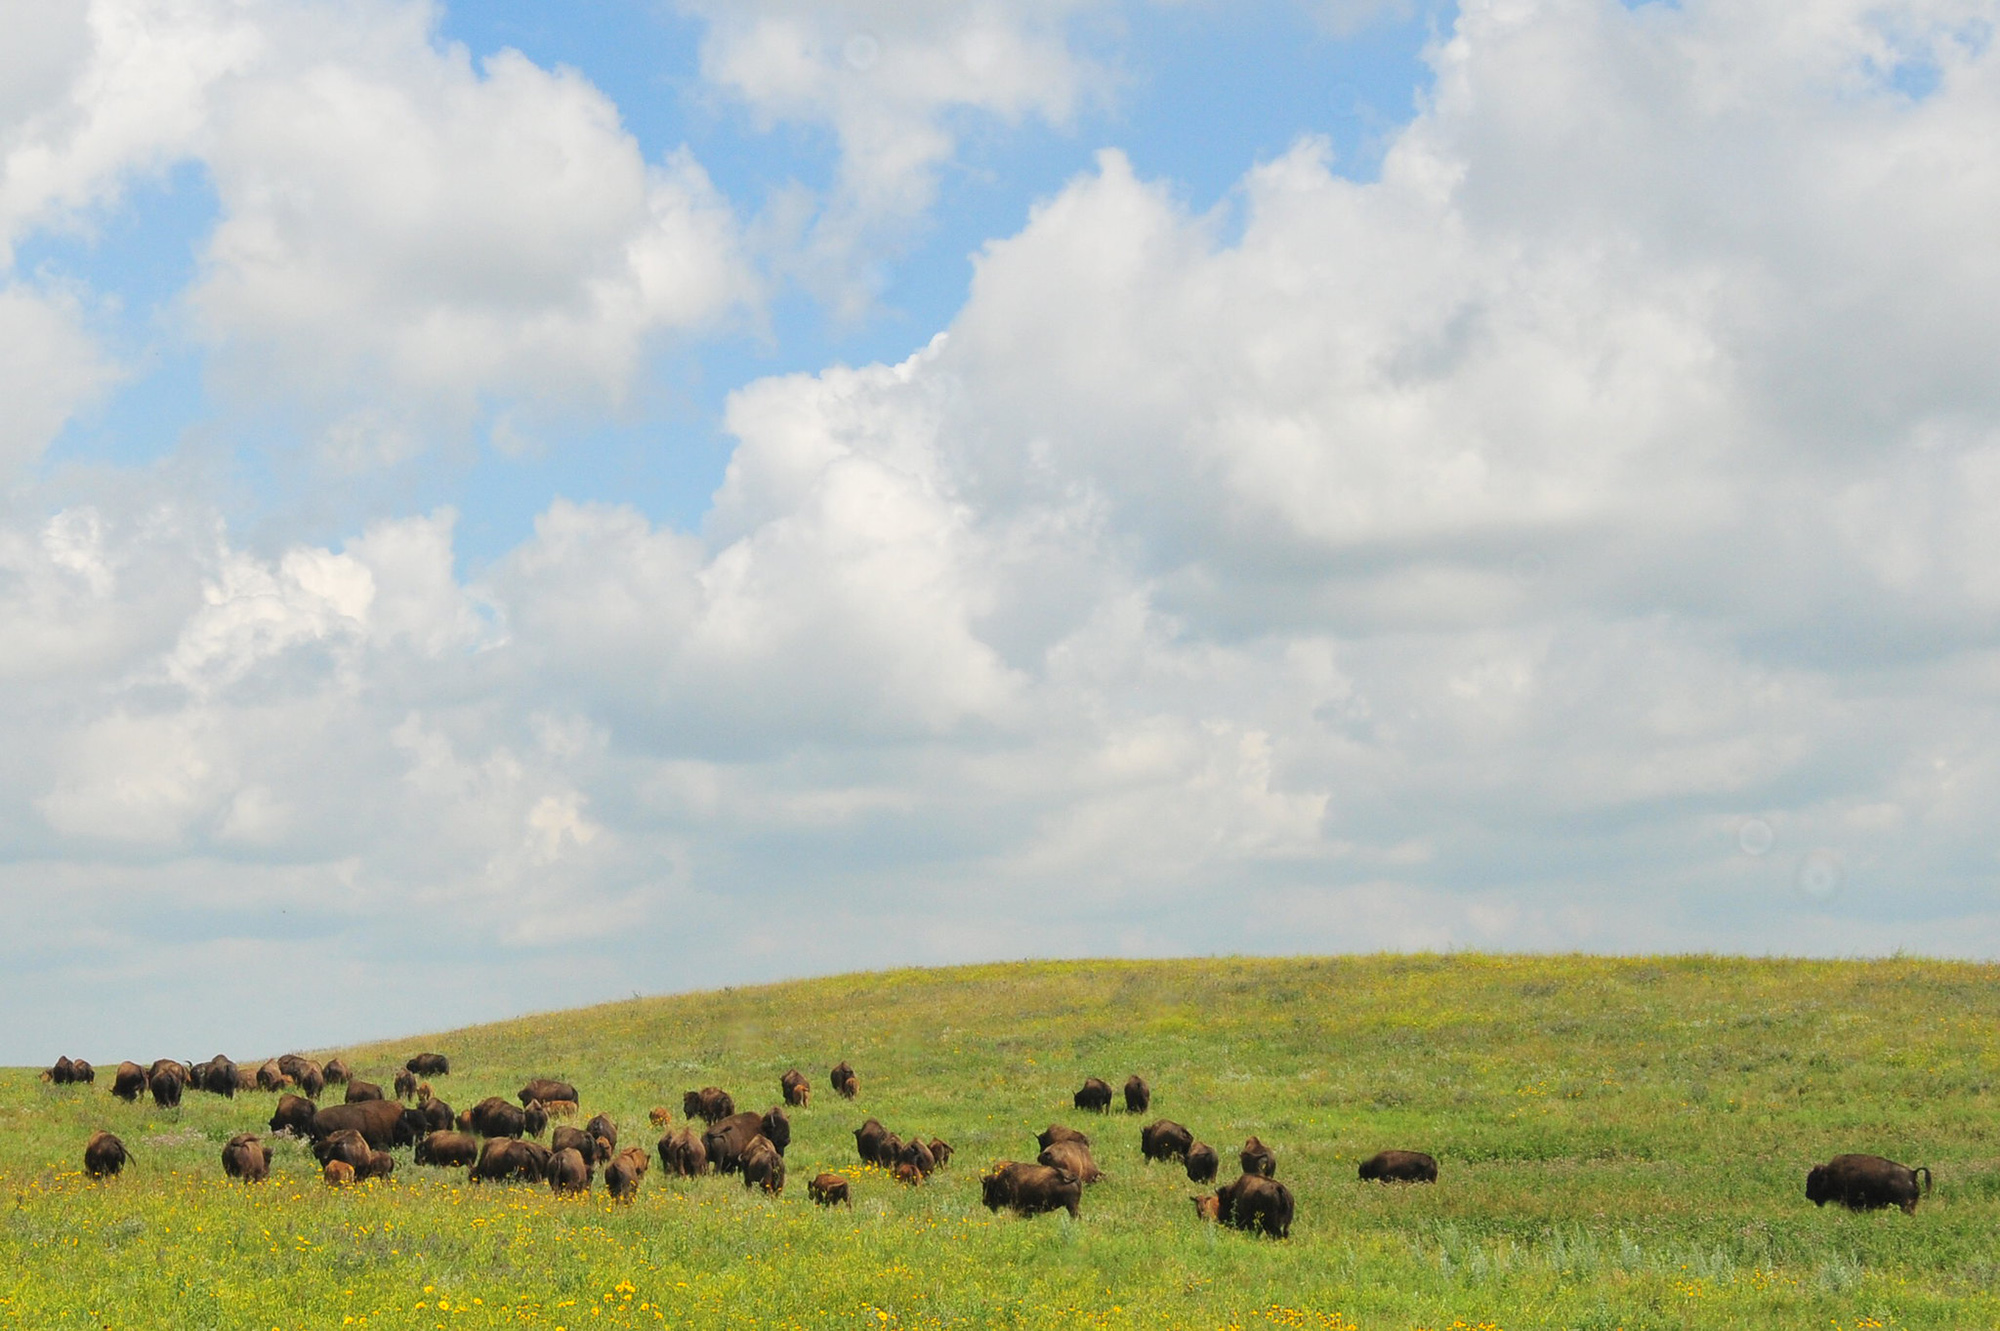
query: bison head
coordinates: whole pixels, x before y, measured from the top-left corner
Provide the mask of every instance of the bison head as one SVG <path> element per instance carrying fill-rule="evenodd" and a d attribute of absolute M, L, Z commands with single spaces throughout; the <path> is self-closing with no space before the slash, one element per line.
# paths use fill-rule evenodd
<path fill-rule="evenodd" d="M 1828 1201 L 1836 1198 L 1837 1193 L 1832 1184 L 1828 1168 L 1822 1165 L 1813 1167 L 1808 1174 L 1806 1182 L 1806 1196 L 1816 1205 L 1822 1206 Z"/>

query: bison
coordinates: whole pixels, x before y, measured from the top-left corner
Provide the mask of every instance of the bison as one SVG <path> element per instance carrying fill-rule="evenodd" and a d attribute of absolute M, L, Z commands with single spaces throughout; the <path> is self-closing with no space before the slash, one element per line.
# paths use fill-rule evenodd
<path fill-rule="evenodd" d="M 531 1103 L 539 1104 L 550 1120 L 567 1120 L 574 1117 L 579 1112 L 580 1108 L 576 1101 L 559 1099 L 551 1101 L 532 1101 Z"/>
<path fill-rule="evenodd" d="M 322 1179 L 327 1186 L 345 1186 L 353 1183 L 356 1177 L 356 1170 L 344 1160 L 328 1160 L 322 1168 Z"/>
<path fill-rule="evenodd" d="M 268 1125 L 273 1133 L 288 1134 L 299 1136 L 309 1135 L 317 1112 L 316 1106 L 310 1101 L 298 1095 L 287 1093 L 281 1096 Z"/>
<path fill-rule="evenodd" d="M 1186 1160 L 1188 1151 L 1194 1143 L 1191 1131 L 1176 1121 L 1161 1119 L 1141 1129 L 1140 1140 L 1142 1155 L 1147 1161 Z"/>
<path fill-rule="evenodd" d="M 354 1168 L 359 1177 L 368 1166 L 373 1150 L 362 1134 L 352 1129 L 343 1129 L 316 1141 L 312 1148 L 313 1156 L 322 1166 L 332 1160 L 342 1160 Z"/>
<path fill-rule="evenodd" d="M 150 1075 L 149 1088 L 157 1108 L 165 1109 L 177 1108 L 181 1103 L 185 1081 L 184 1077 L 169 1069 L 158 1069 Z"/>
<path fill-rule="evenodd" d="M 535 1104 L 532 1110 L 520 1108 L 497 1096 L 489 1096 L 466 1112 L 461 1125 L 485 1137 L 507 1137 L 538 1136 L 541 1128 L 546 1126 L 546 1117 Z M 538 1119 L 540 1125 L 530 1127 Z"/>
<path fill-rule="evenodd" d="M 858 1093 L 858 1079 L 853 1068 L 844 1060 L 833 1067 L 830 1074 L 830 1083 L 833 1090 L 844 1098 L 853 1099 Z"/>
<path fill-rule="evenodd" d="M 388 1098 L 378 1084 L 359 1079 L 349 1079 L 343 1101 L 350 1104 L 384 1100 Z"/>
<path fill-rule="evenodd" d="M 657 1147 L 664 1172 L 681 1177 L 692 1177 L 706 1172 L 708 1165 L 706 1149 L 700 1136 L 690 1127 L 684 1127 L 678 1131 L 664 1135 L 659 1141 Z"/>
<path fill-rule="evenodd" d="M 1087 1147 L 1091 1144 L 1090 1139 L 1086 1134 L 1059 1124 L 1052 1124 L 1038 1136 L 1037 1140 L 1039 1149 L 1045 1149 L 1059 1141 L 1076 1141 Z"/>
<path fill-rule="evenodd" d="M 55 1085 L 69 1085 L 73 1079 L 73 1061 L 67 1056 L 59 1056 L 55 1062 L 43 1075 L 46 1080 Z"/>
<path fill-rule="evenodd" d="M 300 1073 L 295 1074 L 295 1079 L 301 1091 L 309 1098 L 316 1101 L 326 1088 L 327 1082 L 323 1072 L 318 1064 L 309 1062 Z"/>
<path fill-rule="evenodd" d="M 808 1196 L 816 1203 L 822 1206 L 845 1205 L 852 1209 L 850 1183 L 844 1176 L 824 1171 L 808 1182 Z"/>
<path fill-rule="evenodd" d="M 650 1158 L 644 1150 L 638 1147 L 630 1147 L 618 1152 L 607 1167 L 605 1173 L 606 1190 L 614 1200 L 628 1202 L 634 1199 L 640 1182 L 650 1168 Z"/>
<path fill-rule="evenodd" d="M 1073 1175 L 1084 1184 L 1092 1184 L 1100 1181 L 1105 1177 L 1095 1164 L 1088 1147 L 1077 1142 L 1056 1142 L 1038 1155 L 1038 1164 L 1058 1168 Z"/>
<path fill-rule="evenodd" d="M 413 1131 L 420 1122 L 422 1131 L 448 1130 L 454 1126 L 454 1112 L 449 1104 L 433 1096 L 424 1100 L 413 1109 L 406 1112 L 406 1118 L 414 1114 Z"/>
<path fill-rule="evenodd" d="M 395 1162 L 392 1156 L 384 1151 L 375 1150 L 370 1152 L 365 1163 L 356 1168 L 357 1179 L 381 1179 L 386 1181 L 392 1176 L 395 1166 Z"/>
<path fill-rule="evenodd" d="M 615 1150 L 618 1140 L 618 1133 L 614 1123 L 607 1115 L 599 1114 L 592 1117 L 586 1125 L 585 1131 L 593 1138 L 602 1138 Z"/>
<path fill-rule="evenodd" d="M 195 1088 L 232 1099 L 241 1085 L 236 1064 L 224 1055 L 218 1054 L 206 1063 L 197 1065 L 195 1070 Z"/>
<path fill-rule="evenodd" d="M 1101 1112 L 1108 1111 L 1112 1098 L 1112 1092 L 1110 1086 L 1100 1078 L 1089 1077 L 1074 1094 L 1073 1101 L 1075 1109 Z"/>
<path fill-rule="evenodd" d="M 411 1144 L 416 1138 L 403 1107 L 398 1102 L 380 1100 L 328 1106 L 316 1110 L 308 1130 L 316 1142 L 340 1130 L 358 1131 L 373 1149 L 382 1149 Z"/>
<path fill-rule="evenodd" d="M 864 1165 L 877 1163 L 881 1147 L 889 1135 L 886 1129 L 878 1120 L 871 1116 L 853 1132 L 856 1142 L 857 1151 Z"/>
<path fill-rule="evenodd" d="M 416 1143 L 413 1158 L 417 1164 L 445 1167 L 470 1166 L 476 1162 L 479 1152 L 479 1145 L 476 1139 L 468 1134 L 441 1130 L 431 1132 Z"/>
<path fill-rule="evenodd" d="M 650 1125 L 656 1128 L 664 1128 L 670 1125 L 673 1119 L 672 1110 L 666 1106 L 654 1106 L 649 1111 L 648 1117 Z"/>
<path fill-rule="evenodd" d="M 1200 1183 L 1214 1182 L 1219 1169 L 1219 1156 L 1212 1146 L 1198 1142 L 1190 1145 L 1185 1158 L 1186 1173 L 1191 1182 Z"/>
<path fill-rule="evenodd" d="M 1024 1217 L 1064 1208 L 1073 1219 L 1079 1218 L 1083 1183 L 1073 1175 L 1051 1166 L 1000 1161 L 982 1179 L 982 1201 L 989 1211 L 997 1212 L 1003 1205 Z"/>
<path fill-rule="evenodd" d="M 552 1152 L 558 1152 L 564 1149 L 575 1149 L 587 1163 L 594 1165 L 609 1157 L 608 1145 L 600 1157 L 600 1140 L 584 1130 L 567 1126 L 552 1129 L 549 1146 Z"/>
<path fill-rule="evenodd" d="M 893 1180 L 904 1185 L 913 1186 L 921 1185 L 925 1179 L 923 1171 L 915 1164 L 906 1160 L 900 1160 L 891 1167 L 890 1173 Z"/>
<path fill-rule="evenodd" d="M 569 1083 L 545 1078 L 534 1078 L 517 1093 L 518 1102 L 524 1107 L 532 1101 L 541 1101 L 545 1102 L 557 1100 L 579 1101 L 580 1097 L 575 1087 Z"/>
<path fill-rule="evenodd" d="M 735 1172 L 740 1168 L 743 1154 L 753 1138 L 762 1136 L 763 1120 L 758 1114 L 742 1112 L 718 1121 L 703 1134 L 702 1142 L 709 1162 L 716 1172 L 725 1174 Z"/>
<path fill-rule="evenodd" d="M 1925 1166 L 1910 1168 L 1876 1155 L 1844 1154 L 1808 1171 L 1805 1194 L 1817 1207 L 1834 1200 L 1853 1211 L 1898 1206 L 1907 1214 L 1915 1214 L 1920 1196 L 1918 1175 L 1922 1176 L 1921 1194 L 1931 1191 L 1931 1171 Z"/>
<path fill-rule="evenodd" d="M 928 1144 L 937 1169 L 946 1167 L 954 1149 L 946 1142 L 939 1138 L 933 1137 Z"/>
<path fill-rule="evenodd" d="M 733 1099 L 725 1090 L 711 1086 L 695 1091 L 689 1091 L 684 1094 L 683 1107 L 683 1117 L 688 1119 L 699 1118 L 710 1126 L 737 1113 Z"/>
<path fill-rule="evenodd" d="M 469 1173 L 469 1182 L 513 1180 L 532 1182 L 545 1182 L 549 1151 L 537 1142 L 501 1137 L 487 1140 Z"/>
<path fill-rule="evenodd" d="M 394 1097 L 399 1100 L 414 1101 L 417 1096 L 418 1082 L 414 1074 L 406 1069 L 396 1072 L 393 1081 Z"/>
<path fill-rule="evenodd" d="M 128 1102 L 135 1102 L 140 1094 L 147 1089 L 147 1071 L 134 1062 L 125 1061 L 120 1063 L 114 1076 L 112 1095 Z"/>
<path fill-rule="evenodd" d="M 808 1107 L 811 1090 L 809 1080 L 800 1072 L 794 1068 L 781 1075 L 780 1082 L 782 1097 L 786 1105 L 793 1107 Z"/>
<path fill-rule="evenodd" d="M 425 1077 L 450 1075 L 449 1059 L 445 1055 L 427 1052 L 417 1054 L 406 1061 L 405 1069 L 414 1075 Z"/>
<path fill-rule="evenodd" d="M 294 1080 L 282 1070 L 277 1061 L 273 1058 L 259 1066 L 255 1074 L 256 1088 L 261 1091 L 271 1092 L 280 1090 Z"/>
<path fill-rule="evenodd" d="M 1268 1178 L 1275 1178 L 1276 1166 L 1275 1154 L 1254 1135 L 1247 1139 L 1239 1157 L 1243 1173 Z"/>
<path fill-rule="evenodd" d="M 105 1130 L 100 1129 L 93 1132 L 86 1142 L 83 1157 L 85 1171 L 93 1178 L 117 1175 L 128 1161 L 128 1153 L 120 1138 Z"/>
<path fill-rule="evenodd" d="M 589 1165 L 574 1148 L 566 1147 L 552 1152 L 546 1167 L 545 1177 L 553 1192 L 559 1195 L 588 1193 L 591 1176 Z"/>
<path fill-rule="evenodd" d="M 743 1148 L 739 1160 L 739 1167 L 743 1176 L 745 1188 L 760 1187 L 771 1195 L 781 1195 L 785 1181 L 786 1169 L 783 1156 L 769 1139 L 759 1134 L 750 1139 Z"/>
<path fill-rule="evenodd" d="M 1244 1231 L 1260 1230 L 1271 1238 L 1287 1238 L 1294 1213 L 1294 1201 L 1287 1187 L 1271 1178 L 1246 1172 L 1237 1181 L 1218 1190 L 1216 1194 L 1218 1220 Z"/>
<path fill-rule="evenodd" d="M 221 1161 L 226 1176 L 249 1182 L 262 1181 L 268 1177 L 272 1148 L 261 1143 L 261 1139 L 254 1133 L 241 1133 L 231 1138 L 225 1145 L 221 1154 Z"/>
<path fill-rule="evenodd" d="M 351 1068 L 343 1059 L 337 1057 L 327 1061 L 322 1068 L 324 1080 L 328 1084 L 342 1084 L 351 1080 L 353 1074 Z"/>
<path fill-rule="evenodd" d="M 1438 1175 L 1438 1165 L 1435 1158 L 1425 1153 L 1402 1150 L 1383 1150 L 1359 1164 L 1358 1176 L 1363 1181 L 1435 1183 Z"/>
<path fill-rule="evenodd" d="M 1150 1089 L 1148 1083 L 1140 1076 L 1132 1074 L 1122 1086 L 1127 1113 L 1144 1113 L 1150 1108 Z"/>
<path fill-rule="evenodd" d="M 763 1135 L 770 1140 L 780 1155 L 784 1154 L 791 1141 L 791 1132 L 789 1120 L 782 1107 L 774 1106 L 762 1116 L 760 1129 Z"/>
<path fill-rule="evenodd" d="M 1198 1219 L 1208 1221 L 1217 1221 L 1219 1217 L 1219 1197 L 1215 1194 L 1193 1196 L 1190 1200 L 1193 1202 Z"/>

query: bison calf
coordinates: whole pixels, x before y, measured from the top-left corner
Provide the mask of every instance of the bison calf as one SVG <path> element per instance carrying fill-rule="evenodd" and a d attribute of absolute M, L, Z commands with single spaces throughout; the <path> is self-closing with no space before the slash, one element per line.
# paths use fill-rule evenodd
<path fill-rule="evenodd" d="M 322 1173 L 323 1181 L 329 1186 L 343 1186 L 351 1184 L 355 1181 L 356 1173 L 353 1167 L 343 1160 L 330 1160 L 323 1165 Z"/>
<path fill-rule="evenodd" d="M 843 1204 L 852 1209 L 850 1185 L 848 1180 L 840 1175 L 828 1172 L 819 1174 L 808 1183 L 808 1196 L 819 1205 L 828 1206 Z"/>

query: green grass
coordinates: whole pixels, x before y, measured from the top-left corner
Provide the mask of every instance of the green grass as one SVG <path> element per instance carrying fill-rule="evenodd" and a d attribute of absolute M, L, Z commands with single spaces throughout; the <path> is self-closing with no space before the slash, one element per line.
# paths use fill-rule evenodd
<path fill-rule="evenodd" d="M 1457 956 L 1047 963 L 887 973 L 634 1001 L 338 1051 L 381 1080 L 406 1054 L 431 1047 L 453 1057 L 438 1092 L 459 1108 L 543 1073 L 576 1081 L 587 1112 L 609 1111 L 629 1142 L 652 1143 L 645 1110 L 712 1082 L 756 1110 L 778 1102 L 777 1075 L 795 1064 L 814 1080 L 814 1106 L 795 1113 L 789 1188 L 780 1200 L 747 1195 L 736 1179 L 664 1180 L 656 1166 L 635 1205 L 556 1200 L 544 1188 L 484 1186 L 400 1159 L 393 1184 L 327 1191 L 302 1146 L 281 1142 L 269 1184 L 223 1183 L 220 1142 L 268 1117 L 274 1096 L 191 1097 L 174 1113 L 115 1102 L 106 1089 L 117 1058 L 214 1051 L 100 1050 L 98 1088 L 50 1088 L 30 1070 L 0 1072 L 1 1325 L 274 1327 L 975 1326 L 1452 1328 L 1967 1327 L 2000 1325 L 2000 967 L 1904 959 L 1856 962 Z M 1068 1095 L 1091 1073 L 1117 1084 L 1135 1070 L 1154 1085 L 1154 1114 L 1180 1120 L 1230 1158 L 1252 1131 L 1273 1145 L 1300 1212 L 1291 1241 L 1275 1243 L 1198 1224 L 1179 1168 L 1140 1162 L 1137 1117 L 1077 1115 Z M 1109 1180 L 1087 1192 L 1081 1219 L 991 1217 L 978 1204 L 978 1172 L 995 1158 L 1033 1158 L 1033 1134 L 1054 1120 L 1091 1131 Z M 1914 1217 L 1815 1209 L 1801 1192 L 1809 1164 L 1850 1149 L 1932 1166 L 1939 1186 Z M 871 1113 L 895 1131 L 940 1134 L 959 1149 L 949 1169 L 916 1191 L 853 1164 L 851 1129 Z M 1433 1151 L 1443 1164 L 1436 1187 L 1379 1187 L 1354 1180 L 1357 1160 L 1389 1145 Z M 79 1176 L 83 1138 L 100 1124 L 120 1134 L 138 1157 L 121 1180 L 99 1184 Z M 855 1180 L 853 1213 L 821 1213 L 805 1199 L 805 1181 L 825 1167 Z M 825 1069 L 844 1056 L 858 1068 L 863 1094 L 851 1105 L 826 1090 Z"/>

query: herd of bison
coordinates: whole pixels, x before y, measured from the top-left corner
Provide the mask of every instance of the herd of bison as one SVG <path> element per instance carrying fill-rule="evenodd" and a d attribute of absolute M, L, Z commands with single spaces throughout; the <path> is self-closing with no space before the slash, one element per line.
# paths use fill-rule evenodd
<path fill-rule="evenodd" d="M 161 1109 L 177 1107 L 188 1089 L 231 1097 L 252 1089 L 280 1095 L 268 1131 L 308 1140 L 328 1186 L 392 1175 L 392 1149 L 410 1147 L 417 1165 L 468 1168 L 470 1181 L 511 1180 L 546 1184 L 558 1193 L 587 1193 L 600 1166 L 611 1197 L 631 1201 L 652 1162 L 644 1147 L 619 1147 L 617 1125 L 601 1112 L 575 1128 L 580 1094 L 567 1082 L 537 1077 L 519 1090 L 516 1104 L 493 1095 L 456 1114 L 422 1079 L 450 1075 L 447 1056 L 426 1052 L 410 1058 L 388 1088 L 357 1078 L 341 1058 L 319 1063 L 295 1054 L 273 1059 L 252 1071 L 222 1056 L 191 1065 L 164 1058 L 148 1066 L 120 1063 L 111 1093 L 130 1103 L 148 1094 Z M 794 1068 L 779 1078 L 783 1102 L 762 1113 L 738 1112 L 729 1093 L 713 1086 L 685 1092 L 680 1129 L 665 1106 L 650 1111 L 661 1168 L 673 1176 L 740 1173 L 745 1187 L 782 1193 L 791 1128 L 785 1109 L 809 1105 L 811 1083 Z M 1084 1188 L 1103 1179 L 1086 1133 L 1055 1123 L 1037 1137 L 1040 1153 L 1034 1163 L 999 1160 L 980 1178 L 983 1205 L 1027 1216 L 1061 1209 L 1078 1218 Z M 1241 1177 L 1193 1200 L 1197 1216 L 1276 1238 L 1287 1238 L 1294 1215 L 1294 1195 L 1277 1176 L 1276 1153 L 1253 1135 L 1239 1153 Z M 1896 1206 L 1911 1214 L 1932 1183 L 1928 1168 L 1912 1169 L 1877 1156 L 1849 1153 L 1808 1171 L 1805 1192 L 1817 1206 L 1833 1200 L 1855 1211 Z M 900 1184 L 919 1185 L 948 1163 L 953 1148 L 938 1137 L 898 1136 L 871 1116 L 853 1133 L 861 1162 L 883 1168 Z M 1219 1170 L 1219 1153 L 1178 1122 L 1160 1118 L 1140 1130 L 1139 1149 L 1146 1162 L 1179 1162 L 1194 1183 L 1213 1184 Z M 1360 1164 L 1363 1181 L 1433 1183 L 1438 1161 L 1422 1152 L 1385 1149 Z M 220 1156 L 226 1176 L 252 1182 L 266 1178 L 273 1150 L 256 1131 L 231 1136 Z M 93 1178 L 119 1174 L 130 1156 L 118 1136 L 100 1128 L 84 1144 L 83 1167 Z M 822 1172 L 808 1183 L 808 1194 L 821 1205 L 852 1205 L 850 1179 Z M 1115 1098 L 1110 1084 L 1093 1076 L 1072 1097 L 1077 1110 L 1109 1112 Z M 42 1076 L 54 1084 L 94 1084 L 95 1068 L 64 1056 Z M 1152 1104 L 1149 1084 L 1135 1074 L 1122 1087 L 1125 1111 L 1145 1114 Z M 860 1088 L 856 1072 L 845 1060 L 831 1070 L 830 1085 L 843 1098 L 854 1100 Z M 333 1085 L 344 1085 L 344 1103 L 321 1106 L 316 1102 Z"/>

